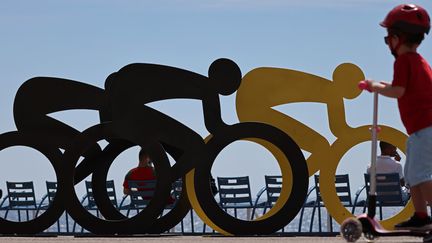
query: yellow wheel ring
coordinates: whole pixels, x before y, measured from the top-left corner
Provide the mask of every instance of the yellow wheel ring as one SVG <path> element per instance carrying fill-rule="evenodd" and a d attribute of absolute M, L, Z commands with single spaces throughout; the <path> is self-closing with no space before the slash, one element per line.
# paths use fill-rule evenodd
<path fill-rule="evenodd" d="M 343 155 L 354 146 L 362 142 L 369 141 L 371 134 L 368 126 L 361 126 L 363 127 L 356 128 L 350 135 L 343 138 L 344 139 L 338 138 L 333 145 L 332 143 L 331 150 L 325 155 L 323 157 L 326 161 L 325 167 L 322 165 L 320 172 L 320 190 L 323 201 L 326 208 L 332 217 L 340 224 L 346 219 L 353 216 L 340 201 L 337 195 L 334 182 L 337 167 Z M 381 130 L 378 135 L 378 139 L 390 142 L 405 153 L 405 147 L 406 135 L 399 131 L 387 126 L 381 126 Z M 393 229 L 394 225 L 408 218 L 413 212 L 413 207 L 410 201 L 399 213 L 380 222 L 385 229 Z M 364 161 L 368 161 L 369 157 L 365 156 Z"/>

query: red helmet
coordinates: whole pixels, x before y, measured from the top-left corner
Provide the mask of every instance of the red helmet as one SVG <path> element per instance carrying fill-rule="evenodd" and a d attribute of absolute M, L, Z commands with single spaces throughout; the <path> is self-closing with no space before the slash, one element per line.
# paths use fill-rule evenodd
<path fill-rule="evenodd" d="M 402 4 L 397 6 L 392 10 L 388 14 L 384 20 L 380 25 L 386 28 L 391 28 L 398 29 L 404 32 L 413 34 L 426 33 L 428 34 L 430 29 L 430 18 L 426 10 L 418 5 L 412 4 Z"/>

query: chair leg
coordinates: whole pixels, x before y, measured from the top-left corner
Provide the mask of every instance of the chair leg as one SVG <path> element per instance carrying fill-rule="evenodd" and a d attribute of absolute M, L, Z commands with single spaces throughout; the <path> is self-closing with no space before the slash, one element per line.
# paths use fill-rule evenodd
<path fill-rule="evenodd" d="M 331 216 L 328 212 L 327 214 L 328 220 L 327 218 L 328 227 L 327 227 L 329 230 L 329 232 L 333 232 L 333 227 L 332 223 L 333 221 Z"/>
<path fill-rule="evenodd" d="M 68 234 L 69 232 L 69 224 L 68 215 L 66 211 L 65 211 L 66 225 L 66 230 Z"/>
<path fill-rule="evenodd" d="M 29 220 L 29 210 L 28 209 L 24 210 L 26 211 L 26 216 L 28 222 Z"/>
<path fill-rule="evenodd" d="M 184 220 L 182 219 L 180 223 L 181 229 L 182 234 L 184 234 Z"/>
<path fill-rule="evenodd" d="M 354 205 L 351 210 L 351 212 L 354 216 L 355 214 L 355 205 Z"/>
<path fill-rule="evenodd" d="M 380 212 L 380 220 L 384 219 L 383 218 L 383 215 L 382 206 L 379 206 Z"/>
<path fill-rule="evenodd" d="M 75 220 L 73 224 L 72 232 L 75 233 L 76 226 L 77 224 Z"/>
<path fill-rule="evenodd" d="M 321 214 L 321 208 L 319 203 L 318 208 L 318 218 L 319 232 L 322 232 L 322 228 L 321 219 L 322 221 Z"/>
<path fill-rule="evenodd" d="M 316 208 L 316 205 L 313 206 L 311 217 L 310 228 L 310 230 L 308 231 L 312 232 L 313 226 L 314 217 Z"/>
<path fill-rule="evenodd" d="M 366 211 L 366 208 L 369 203 L 368 200 L 365 200 L 365 202 L 363 208 L 363 213 L 367 212 Z"/>
<path fill-rule="evenodd" d="M 5 213 L 4 219 L 7 219 L 8 214 L 9 210 L 8 208 Z"/>
<path fill-rule="evenodd" d="M 304 206 L 303 206 L 300 213 L 299 224 L 298 228 L 298 232 L 301 232 L 302 221 L 304 212 Z"/>
<path fill-rule="evenodd" d="M 250 220 L 253 220 L 255 213 L 256 208 L 254 207 L 253 206 L 251 215 Z"/>
<path fill-rule="evenodd" d="M 61 230 L 60 226 L 61 228 L 60 224 L 60 220 L 57 220 L 57 224 L 58 232 L 59 234 Z"/>
<path fill-rule="evenodd" d="M 194 220 L 193 211 L 191 208 L 190 212 L 191 222 L 191 229 L 192 233 L 196 232 L 194 230 Z"/>

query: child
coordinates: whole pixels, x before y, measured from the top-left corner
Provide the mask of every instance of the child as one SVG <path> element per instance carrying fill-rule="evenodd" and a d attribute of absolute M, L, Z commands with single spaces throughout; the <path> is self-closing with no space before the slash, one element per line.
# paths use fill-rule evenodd
<path fill-rule="evenodd" d="M 403 4 L 394 8 L 380 25 L 387 29 L 388 35 L 383 39 L 396 59 L 394 63 L 394 74 L 392 83 L 378 82 L 367 80 L 369 91 L 377 92 L 388 97 L 397 98 L 401 118 L 409 136 L 407 143 L 407 157 L 404 170 L 405 180 L 410 189 L 411 195 L 415 210 L 414 215 L 408 220 L 394 226 L 398 229 L 410 229 L 425 230 L 432 229 L 432 222 L 427 212 L 427 203 L 432 204 L 432 70 L 427 62 L 416 50 L 424 38 L 424 33 L 428 34 L 430 29 L 430 19 L 428 13 L 420 6 L 412 4 Z"/>

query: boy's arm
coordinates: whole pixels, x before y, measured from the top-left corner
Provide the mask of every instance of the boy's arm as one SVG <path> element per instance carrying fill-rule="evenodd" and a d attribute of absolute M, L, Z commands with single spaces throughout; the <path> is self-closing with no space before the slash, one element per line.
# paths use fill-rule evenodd
<path fill-rule="evenodd" d="M 393 86 L 389 83 L 383 82 L 375 82 L 371 80 L 367 80 L 366 82 L 367 82 L 372 92 L 377 92 L 385 96 L 392 98 L 398 98 L 402 97 L 405 91 L 405 88 L 400 86 Z"/>

